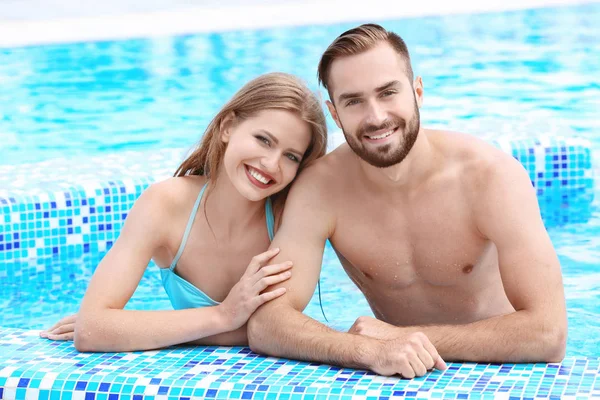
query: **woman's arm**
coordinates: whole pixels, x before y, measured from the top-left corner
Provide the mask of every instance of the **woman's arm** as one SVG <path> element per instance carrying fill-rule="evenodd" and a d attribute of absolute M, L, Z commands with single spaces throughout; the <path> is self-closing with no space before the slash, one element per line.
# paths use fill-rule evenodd
<path fill-rule="evenodd" d="M 137 287 L 150 260 L 158 249 L 166 245 L 169 235 L 168 225 L 172 218 L 172 201 L 169 197 L 175 178 L 149 187 L 138 199 L 128 215 L 119 238 L 97 267 L 86 292 L 76 319 L 74 338 L 76 348 L 81 351 L 128 351 L 159 348 L 190 341 L 229 330 L 226 319 L 221 315 L 216 307 L 183 310 L 145 311 L 123 310 Z"/>
<path fill-rule="evenodd" d="M 219 306 L 178 310 L 148 311 L 122 310 L 137 287 L 152 256 L 168 243 L 169 235 L 177 234 L 169 232 L 168 228 L 172 222 L 173 199 L 168 198 L 177 192 L 172 186 L 175 178 L 152 186 L 141 195 L 129 214 L 119 238 L 98 266 L 90 282 L 74 324 L 74 345 L 80 351 L 100 351 L 111 352 L 155 349 L 193 341 L 237 330 L 243 326 L 258 306 L 283 294 L 285 290 L 260 294 L 268 286 L 288 279 L 291 263 L 264 266 L 278 251 L 271 250 L 253 258 L 241 280 L 233 287 L 225 300 Z M 234 339 L 239 338 L 239 333 L 230 335 Z"/>

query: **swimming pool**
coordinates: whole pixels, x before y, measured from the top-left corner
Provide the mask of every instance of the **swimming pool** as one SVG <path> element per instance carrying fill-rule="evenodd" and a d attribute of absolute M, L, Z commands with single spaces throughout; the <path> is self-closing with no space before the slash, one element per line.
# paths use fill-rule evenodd
<path fill-rule="evenodd" d="M 189 147 L 195 143 L 212 115 L 244 83 L 261 73 L 278 70 L 299 75 L 316 90 L 316 65 L 321 54 L 334 37 L 354 24 L 330 25 L 227 32 L 147 39 L 0 49 L 0 139 L 3 144 L 0 164 L 24 163 L 77 154 L 86 155 L 126 150 Z M 424 124 L 475 132 L 531 132 L 579 134 L 598 143 L 597 99 L 600 93 L 599 74 L 600 33 L 596 23 L 600 18 L 600 4 L 499 13 L 416 18 L 385 22 L 386 26 L 402 35 L 409 45 L 415 71 L 424 78 L 425 96 L 422 116 Z"/>
<path fill-rule="evenodd" d="M 153 180 L 170 175 L 184 151 L 195 143 L 211 115 L 243 82 L 265 71 L 280 70 L 300 75 L 316 89 L 315 72 L 318 57 L 328 43 L 349 24 L 193 35 L 172 38 L 32 47 L 0 50 L 0 206 L 0 287 L 0 353 L 0 398 L 36 393 L 40 395 L 106 398 L 115 394 L 124 398 L 139 396 L 266 398 L 273 393 L 281 398 L 352 397 L 400 397 L 414 392 L 414 398 L 449 392 L 454 399 L 506 393 L 512 396 L 584 394 L 600 396 L 600 281 L 600 214 L 596 205 L 574 188 L 567 201 L 552 194 L 542 208 L 559 219 L 546 219 L 563 268 L 569 317 L 568 359 L 559 366 L 534 365 L 514 366 L 455 364 L 449 372 L 410 382 L 383 379 L 355 371 L 256 357 L 242 349 L 189 349 L 104 356 L 75 354 L 72 345 L 41 341 L 29 330 L 42 328 L 75 311 L 97 262 L 117 236 L 123 215 L 142 189 Z M 412 52 L 415 71 L 424 77 L 426 92 L 423 123 L 485 135 L 491 140 L 541 140 L 558 135 L 588 138 L 581 151 L 554 149 L 553 157 L 579 160 L 585 170 L 592 150 L 599 146 L 597 114 L 600 35 L 595 23 L 600 19 L 600 4 L 492 14 L 407 19 L 383 23 L 405 37 Z M 358 315 L 371 314 L 365 301 L 343 272 L 330 247 L 323 262 L 323 309 L 334 327 L 347 329 Z M 170 308 L 155 266 L 151 266 L 128 308 Z M 530 167 L 537 169 L 535 143 L 514 147 L 512 154 L 523 160 L 533 156 Z M 306 311 L 315 318 L 324 321 L 315 298 Z M 563 180 L 563 176 L 544 176 L 544 182 Z"/>

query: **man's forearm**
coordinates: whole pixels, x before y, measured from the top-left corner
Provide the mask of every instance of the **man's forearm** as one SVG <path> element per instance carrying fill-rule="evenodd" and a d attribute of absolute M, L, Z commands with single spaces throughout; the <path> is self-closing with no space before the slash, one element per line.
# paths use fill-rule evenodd
<path fill-rule="evenodd" d="M 350 368 L 371 369 L 369 358 L 373 353 L 372 345 L 375 341 L 370 338 L 338 332 L 306 316 L 297 310 L 287 307 L 279 313 L 274 307 L 262 307 L 252 316 L 248 324 L 248 337 L 251 349 L 256 352 L 272 356 L 319 362 L 337 365 Z"/>
<path fill-rule="evenodd" d="M 399 328 L 402 335 L 415 331 L 420 331 L 426 334 L 445 360 L 456 361 L 499 362 L 560 362 L 564 356 L 566 339 L 566 328 L 552 320 L 540 318 L 527 311 L 520 311 L 464 325 L 422 326 Z"/>

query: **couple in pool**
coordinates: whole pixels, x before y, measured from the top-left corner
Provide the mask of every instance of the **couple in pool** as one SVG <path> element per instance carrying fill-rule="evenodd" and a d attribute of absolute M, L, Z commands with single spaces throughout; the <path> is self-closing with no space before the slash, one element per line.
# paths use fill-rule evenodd
<path fill-rule="evenodd" d="M 419 111 L 424 91 L 421 77 L 414 78 L 408 51 L 401 37 L 375 24 L 365 24 L 341 34 L 325 51 L 318 66 L 318 78 L 328 92 L 327 108 L 348 142 L 326 155 L 326 122 L 319 100 L 295 77 L 280 73 L 264 74 L 245 85 L 211 121 L 199 146 L 178 168 L 174 178 L 152 185 L 139 198 L 129 214 L 118 240 L 100 263 L 90 283 L 78 314 L 64 319 L 40 335 L 55 340 L 74 339 L 77 350 L 109 352 L 155 349 L 182 343 L 209 345 L 248 345 L 257 353 L 371 370 L 383 375 L 421 376 L 433 368 L 445 369 L 445 360 L 493 362 L 558 362 L 565 356 L 566 310 L 559 262 L 543 224 L 528 174 L 515 159 L 471 136 L 421 128 Z M 329 239 L 347 273 L 364 294 L 377 318 L 359 317 L 348 332 L 337 332 L 302 314 L 318 282 L 325 243 Z M 165 311 L 122 310 L 138 284 L 151 258 L 160 267 L 163 283 L 175 310 Z"/>

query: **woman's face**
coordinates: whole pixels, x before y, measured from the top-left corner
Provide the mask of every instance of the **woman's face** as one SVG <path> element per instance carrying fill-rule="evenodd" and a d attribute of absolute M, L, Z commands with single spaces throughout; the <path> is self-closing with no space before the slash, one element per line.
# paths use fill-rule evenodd
<path fill-rule="evenodd" d="M 284 189 L 295 177 L 303 157 L 310 143 L 311 133 L 309 125 L 293 113 L 281 110 L 263 110 L 254 116 L 236 124 L 223 132 L 221 138 L 227 145 L 223 161 L 225 171 L 234 186 L 242 196 L 252 201 L 259 201 Z"/>

